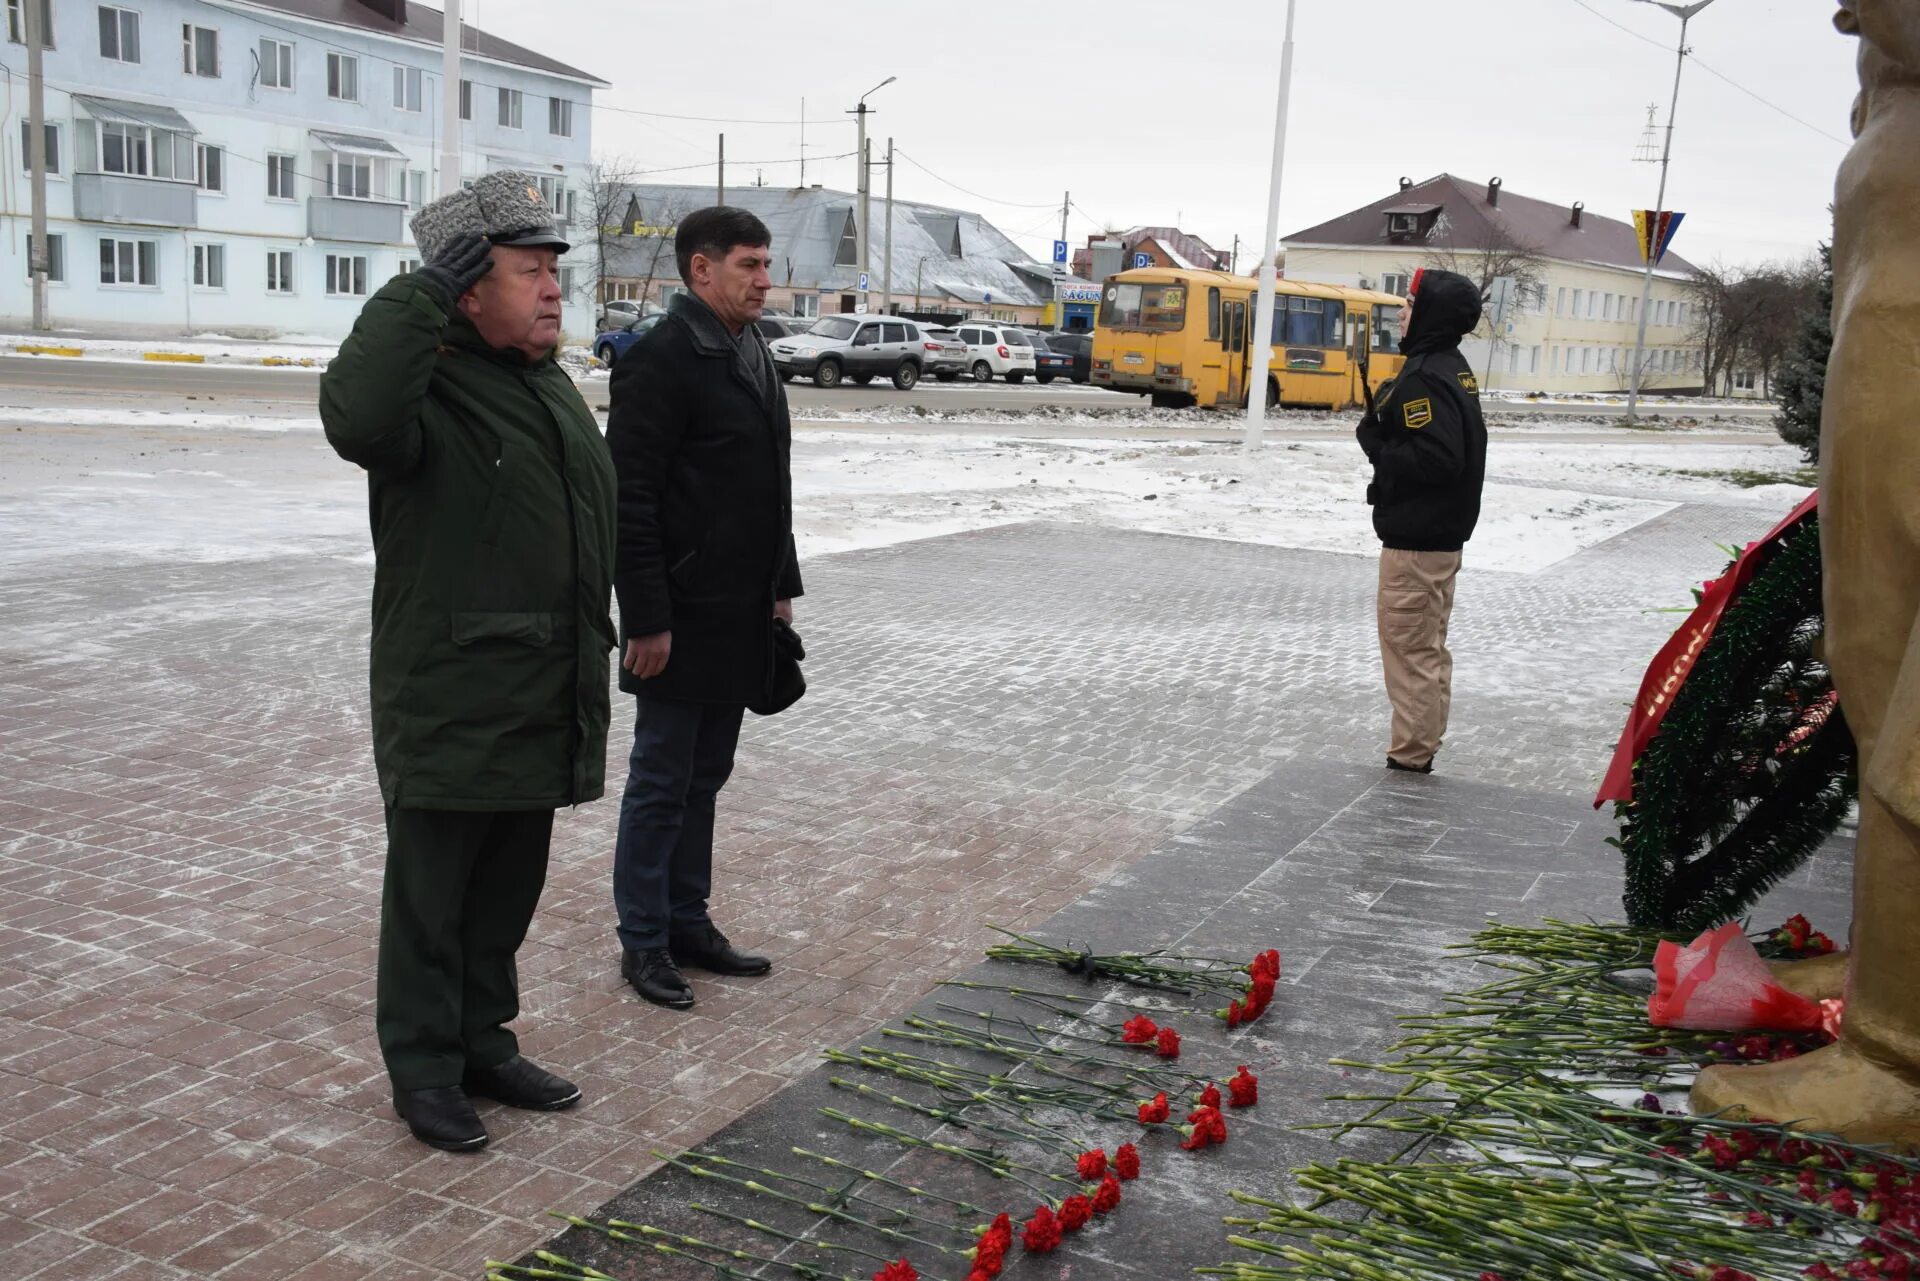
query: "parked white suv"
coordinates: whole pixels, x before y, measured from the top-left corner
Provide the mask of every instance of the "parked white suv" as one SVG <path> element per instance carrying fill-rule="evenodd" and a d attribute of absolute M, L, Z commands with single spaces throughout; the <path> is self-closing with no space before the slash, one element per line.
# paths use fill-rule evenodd
<path fill-rule="evenodd" d="M 1031 338 L 1018 327 L 1010 324 L 966 321 L 953 327 L 958 337 L 969 349 L 969 372 L 978 382 L 990 382 L 996 375 L 1015 385 L 1036 372 L 1037 364 Z"/>

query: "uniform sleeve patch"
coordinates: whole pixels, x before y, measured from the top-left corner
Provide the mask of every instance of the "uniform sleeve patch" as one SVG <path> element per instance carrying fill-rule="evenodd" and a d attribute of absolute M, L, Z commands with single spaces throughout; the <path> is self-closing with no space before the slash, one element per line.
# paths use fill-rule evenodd
<path fill-rule="evenodd" d="M 1470 371 L 1459 371 L 1456 376 L 1461 387 L 1471 394 L 1478 395 L 1479 389 L 1476 376 Z"/>
<path fill-rule="evenodd" d="M 1432 403 L 1428 397 L 1407 401 L 1403 407 L 1403 424 L 1410 429 L 1419 429 L 1429 424 L 1433 417 Z"/>

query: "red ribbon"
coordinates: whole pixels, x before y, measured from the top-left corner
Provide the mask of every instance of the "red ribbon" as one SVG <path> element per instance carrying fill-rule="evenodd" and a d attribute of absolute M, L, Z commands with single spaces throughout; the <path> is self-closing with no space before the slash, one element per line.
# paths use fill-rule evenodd
<path fill-rule="evenodd" d="M 1632 799 L 1632 766 L 1653 738 L 1699 656 L 1709 642 L 1726 608 L 1759 570 L 1780 538 L 1817 511 L 1819 493 L 1815 491 L 1760 540 L 1749 544 L 1726 573 L 1706 585 L 1696 609 L 1656 655 L 1643 680 L 1605 778 L 1594 801 L 1595 809 L 1609 801 L 1626 802 Z"/>

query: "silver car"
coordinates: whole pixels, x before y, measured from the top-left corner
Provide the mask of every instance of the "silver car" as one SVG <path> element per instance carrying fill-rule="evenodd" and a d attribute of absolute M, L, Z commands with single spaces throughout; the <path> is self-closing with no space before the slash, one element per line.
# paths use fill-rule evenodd
<path fill-rule="evenodd" d="M 793 377 L 810 377 L 817 387 L 838 387 L 845 378 L 865 386 L 876 377 L 888 377 L 896 389 L 913 388 L 930 363 L 927 342 L 918 323 L 898 317 L 843 314 L 821 318 L 808 332 L 772 342 L 770 348 L 777 372 L 784 381 Z"/>

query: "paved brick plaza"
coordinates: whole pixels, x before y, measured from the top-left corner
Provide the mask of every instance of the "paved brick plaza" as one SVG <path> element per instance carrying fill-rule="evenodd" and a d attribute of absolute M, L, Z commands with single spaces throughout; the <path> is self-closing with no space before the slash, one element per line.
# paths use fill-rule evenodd
<path fill-rule="evenodd" d="M 561 816 L 550 885 L 522 960 L 525 1050 L 581 1082 L 588 1101 L 575 1113 L 536 1117 L 483 1107 L 495 1144 L 477 1157 L 430 1154 L 391 1117 L 371 1029 L 373 943 L 381 864 L 381 817 L 368 754 L 363 688 L 368 565 L 344 539 L 251 561 L 162 559 L 74 548 L 21 561 L 0 549 L 0 1096 L 0 1248 L 9 1278 L 474 1278 L 486 1256 L 511 1256 L 551 1235 L 548 1207 L 587 1213 L 654 1168 L 649 1150 L 696 1143 L 811 1067 L 817 1047 L 858 1036 L 976 959 L 989 921 L 1018 927 L 1044 920 L 1291 760 L 1371 765 L 1385 732 L 1373 648 L 1371 559 L 1068 526 L 1019 526 L 811 561 L 801 617 L 814 689 L 793 715 L 750 725 L 739 774 L 723 799 L 717 914 L 741 942 L 777 956 L 776 975 L 760 981 L 696 980 L 699 1008 L 681 1016 L 643 1005 L 620 985 L 608 894 L 613 802 Z M 1458 593 L 1456 729 L 1440 767 L 1449 774 L 1568 795 L 1589 788 L 1642 664 L 1675 620 L 1659 613 L 1722 561 L 1714 544 L 1757 536 L 1769 519 L 1753 509 L 1687 506 L 1538 576 L 1468 573 Z"/>

